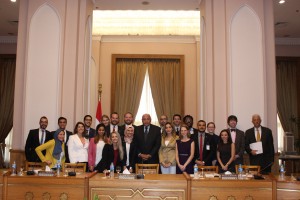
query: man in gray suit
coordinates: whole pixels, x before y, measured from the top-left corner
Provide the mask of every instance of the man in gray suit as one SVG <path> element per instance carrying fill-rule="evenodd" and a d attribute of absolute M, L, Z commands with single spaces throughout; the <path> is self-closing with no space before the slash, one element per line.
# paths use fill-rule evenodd
<path fill-rule="evenodd" d="M 241 164 L 243 164 L 243 156 L 245 148 L 245 137 L 244 132 L 236 128 L 237 122 L 238 121 L 236 116 L 234 115 L 230 115 L 227 120 L 227 123 L 229 127 L 228 130 L 230 131 L 232 140 L 235 145 L 235 154 L 236 152 L 235 159 L 235 163 L 236 165 Z"/>

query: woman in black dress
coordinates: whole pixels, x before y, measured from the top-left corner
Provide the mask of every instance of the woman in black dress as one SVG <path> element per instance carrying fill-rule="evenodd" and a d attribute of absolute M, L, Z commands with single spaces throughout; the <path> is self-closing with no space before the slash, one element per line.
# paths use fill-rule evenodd
<path fill-rule="evenodd" d="M 195 146 L 194 141 L 189 137 L 191 136 L 189 130 L 189 129 L 186 125 L 182 125 L 180 131 L 180 139 L 176 141 L 176 160 L 177 164 L 176 171 L 177 174 L 183 174 L 181 173 L 186 172 L 189 174 L 193 174 L 193 165 L 194 163 L 192 161 L 194 156 Z"/>
<path fill-rule="evenodd" d="M 235 152 L 235 146 L 227 129 L 221 130 L 220 137 L 217 149 L 217 156 L 218 164 L 220 169 L 219 172 L 222 173 L 227 171 L 234 172 L 235 172 L 235 166 L 234 162 Z"/>

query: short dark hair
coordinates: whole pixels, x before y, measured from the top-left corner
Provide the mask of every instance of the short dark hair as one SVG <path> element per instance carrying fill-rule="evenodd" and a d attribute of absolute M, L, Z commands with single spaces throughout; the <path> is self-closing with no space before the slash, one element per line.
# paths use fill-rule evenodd
<path fill-rule="evenodd" d="M 206 121 L 202 120 L 200 120 L 197 122 L 197 126 L 199 122 L 201 122 L 205 123 L 206 126 Z"/>
<path fill-rule="evenodd" d="M 40 122 L 43 118 L 44 119 L 48 120 L 46 116 L 42 116 L 40 119 Z"/>
<path fill-rule="evenodd" d="M 90 115 L 85 115 L 84 118 L 85 121 L 87 117 L 90 117 L 92 120 L 92 116 Z"/>
<path fill-rule="evenodd" d="M 185 119 L 187 118 L 191 118 L 193 121 L 193 117 L 191 115 L 187 115 L 183 117 L 183 121 L 187 120 Z"/>
<path fill-rule="evenodd" d="M 238 121 L 236 116 L 234 115 L 230 115 L 227 120 L 227 124 L 229 124 L 230 121 L 233 120 L 237 122 Z"/>
<path fill-rule="evenodd" d="M 67 123 L 67 119 L 64 117 L 59 117 L 58 120 L 58 124 L 60 120 L 65 120 Z"/>
<path fill-rule="evenodd" d="M 112 112 L 110 116 L 112 119 L 112 115 L 115 114 L 119 116 L 120 115 L 116 112 Z"/>
<path fill-rule="evenodd" d="M 181 121 L 182 118 L 180 114 L 174 114 L 172 120 L 173 118 L 173 121 L 176 116 L 180 118 Z"/>

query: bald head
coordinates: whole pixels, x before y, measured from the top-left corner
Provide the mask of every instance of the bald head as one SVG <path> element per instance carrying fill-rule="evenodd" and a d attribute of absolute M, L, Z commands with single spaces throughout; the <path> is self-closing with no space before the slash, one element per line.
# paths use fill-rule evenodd
<path fill-rule="evenodd" d="M 142 117 L 142 122 L 144 126 L 146 126 L 150 125 L 151 121 L 151 116 L 148 114 L 144 114 Z"/>

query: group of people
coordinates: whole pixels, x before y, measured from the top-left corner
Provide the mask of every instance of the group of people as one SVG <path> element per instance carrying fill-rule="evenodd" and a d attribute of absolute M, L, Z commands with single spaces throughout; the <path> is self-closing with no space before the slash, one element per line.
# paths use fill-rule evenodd
<path fill-rule="evenodd" d="M 85 116 L 83 122 L 78 122 L 75 127 L 73 133 L 66 131 L 67 119 L 63 117 L 58 118 L 58 130 L 51 132 L 46 130 L 48 122 L 47 117 L 41 117 L 40 122 L 40 127 L 29 132 L 25 147 L 26 160 L 33 162 L 44 162 L 50 167 L 54 167 L 65 162 L 76 163 L 86 163 L 87 167 L 87 171 L 97 171 L 101 173 L 105 170 L 113 163 L 115 169 L 118 167 L 121 171 L 126 169 L 131 172 L 135 172 L 135 163 L 152 164 L 160 164 L 160 172 L 164 174 L 179 174 L 184 172 L 193 173 L 193 167 L 196 163 L 199 166 L 205 166 L 218 165 L 221 173 L 227 171 L 235 172 L 235 165 L 239 164 L 243 164 L 243 157 L 245 150 L 249 155 L 251 165 L 260 165 L 263 173 L 269 173 L 274 160 L 274 148 L 272 131 L 265 127 L 261 126 L 261 117 L 258 115 L 252 115 L 252 122 L 254 126 L 246 131 L 245 133 L 237 128 L 237 117 L 233 115 L 229 116 L 227 120 L 228 128 L 223 129 L 219 135 L 215 134 L 215 126 L 214 122 L 207 123 L 203 120 L 197 121 L 197 128 L 193 128 L 193 117 L 189 115 L 182 117 L 178 113 L 173 116 L 172 121 L 168 121 L 168 116 L 162 115 L 159 119 L 160 127 L 155 125 L 151 124 L 151 116 L 147 114 L 142 115 L 142 125 L 136 126 L 133 124 L 134 120 L 132 113 L 128 112 L 124 114 L 124 124 L 119 126 L 119 113 L 113 112 L 110 116 L 102 115 L 101 124 L 97 125 L 96 129 L 91 128 L 92 118 L 89 114 Z M 262 147 L 262 153 L 257 153 L 257 149 L 251 149 L 251 144 L 261 141 Z"/>

